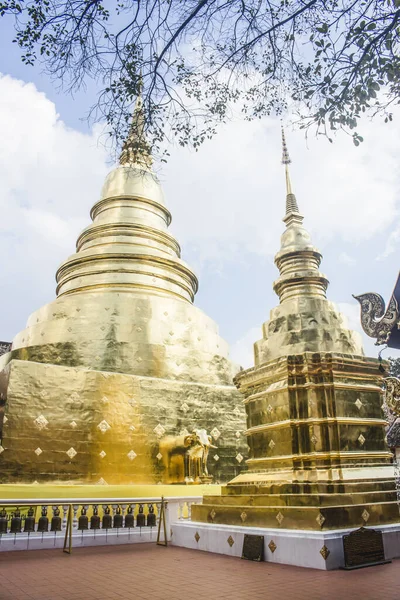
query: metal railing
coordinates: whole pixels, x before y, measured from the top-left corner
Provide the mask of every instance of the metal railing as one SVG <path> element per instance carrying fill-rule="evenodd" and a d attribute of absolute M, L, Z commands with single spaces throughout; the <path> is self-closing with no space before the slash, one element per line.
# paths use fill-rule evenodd
<path fill-rule="evenodd" d="M 0 500 L 0 551 L 59 547 L 70 553 L 73 547 L 144 542 L 156 542 L 166 546 L 171 537 L 170 523 L 176 520 L 191 519 L 191 505 L 203 500 L 200 496 L 185 497 L 109 498 L 63 498 L 30 500 L 20 499 Z"/>

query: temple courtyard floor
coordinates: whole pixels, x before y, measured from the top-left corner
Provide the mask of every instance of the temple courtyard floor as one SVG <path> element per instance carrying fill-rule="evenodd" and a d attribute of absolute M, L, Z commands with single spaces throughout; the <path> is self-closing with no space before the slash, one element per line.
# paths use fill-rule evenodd
<path fill-rule="evenodd" d="M 400 600 L 400 561 L 396 560 L 389 564 L 350 571 L 324 571 L 267 563 L 256 563 L 230 557 L 175 547 L 160 547 L 150 543 L 111 547 L 103 547 L 75 549 L 71 555 L 63 554 L 59 549 L 37 551 L 3 552 L 0 556 L 0 600 L 186 600 L 190 599 L 215 600 L 219 599 L 240 600 L 264 599 L 278 600 Z"/>

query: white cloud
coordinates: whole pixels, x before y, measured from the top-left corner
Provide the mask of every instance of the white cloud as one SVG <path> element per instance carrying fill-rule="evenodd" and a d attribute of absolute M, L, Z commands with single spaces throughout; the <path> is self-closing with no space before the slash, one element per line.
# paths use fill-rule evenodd
<path fill-rule="evenodd" d="M 345 252 L 344 251 L 340 253 L 338 259 L 341 263 L 351 267 L 351 266 L 355 266 L 357 262 L 356 259 L 350 256 Z"/>
<path fill-rule="evenodd" d="M 89 136 L 67 128 L 57 115 L 55 105 L 51 102 L 31 84 L 27 84 L 7 76 L 0 76 L 0 221 L 2 296 L 2 314 L 8 317 L 2 320 L 0 337 L 11 338 L 24 324 L 30 312 L 54 298 L 54 274 L 60 262 L 73 253 L 77 236 L 81 229 L 89 223 L 89 209 L 98 197 L 107 169 L 105 165 L 106 153 L 97 143 L 99 129 Z"/>
<path fill-rule="evenodd" d="M 400 225 L 392 231 L 388 237 L 386 242 L 384 251 L 377 256 L 375 260 L 381 261 L 385 259 L 389 256 L 395 252 L 399 243 L 400 239 Z"/>
<path fill-rule="evenodd" d="M 341 313 L 346 319 L 348 328 L 356 332 L 361 336 L 364 350 L 366 356 L 377 358 L 378 354 L 383 347 L 384 346 L 375 346 L 375 339 L 368 337 L 364 332 L 361 325 L 360 314 L 360 305 L 355 299 L 353 303 L 342 302 L 338 302 L 337 305 Z M 391 355 L 389 353 L 385 356 Z"/>
<path fill-rule="evenodd" d="M 256 122 L 231 122 L 211 141 L 206 142 L 196 154 L 184 150 L 175 150 L 163 176 L 169 205 L 174 215 L 173 228 L 182 242 L 195 244 L 204 260 L 237 260 L 238 256 L 250 253 L 265 255 L 275 253 L 278 248 L 285 202 L 284 172 L 280 162 L 281 151 L 279 120 L 271 118 Z M 324 139 L 311 138 L 305 144 L 304 133 L 287 131 L 287 141 L 293 162 L 291 166 L 293 187 L 301 210 L 305 216 L 305 225 L 311 232 L 316 243 L 322 248 L 327 242 L 340 239 L 354 244 L 367 240 L 391 227 L 399 212 L 399 191 L 400 176 L 397 167 L 397 158 L 400 154 L 400 138 L 396 120 L 391 127 L 376 120 L 373 124 L 366 120 L 359 127 L 366 141 L 357 148 L 344 133 L 331 144 Z M 350 264 L 353 258 L 342 252 L 342 261 Z"/>
<path fill-rule="evenodd" d="M 249 368 L 254 366 L 254 352 L 253 348 L 255 341 L 260 340 L 262 337 L 261 325 L 258 327 L 254 327 L 249 330 L 238 340 L 231 346 L 230 356 L 233 361 L 245 369 Z"/>
<path fill-rule="evenodd" d="M 346 324 L 349 329 L 356 331 L 361 334 L 363 334 L 360 318 L 360 306 L 358 302 L 354 300 L 354 303 L 340 302 L 336 304 L 342 314 L 346 318 L 347 322 Z"/>

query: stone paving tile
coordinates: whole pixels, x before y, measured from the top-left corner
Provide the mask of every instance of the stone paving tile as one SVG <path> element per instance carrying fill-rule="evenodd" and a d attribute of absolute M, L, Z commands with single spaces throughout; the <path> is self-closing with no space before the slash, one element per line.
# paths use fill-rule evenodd
<path fill-rule="evenodd" d="M 390 564 L 353 571 L 333 571 L 329 572 L 265 563 L 254 563 L 224 556 L 174 547 L 163 548 L 151 543 L 127 546 L 74 549 L 71 557 L 58 550 L 29 551 L 0 553 L 0 600 L 187 600 L 188 596 L 198 595 L 209 600 L 400 600 L 400 564 L 398 560 Z"/>

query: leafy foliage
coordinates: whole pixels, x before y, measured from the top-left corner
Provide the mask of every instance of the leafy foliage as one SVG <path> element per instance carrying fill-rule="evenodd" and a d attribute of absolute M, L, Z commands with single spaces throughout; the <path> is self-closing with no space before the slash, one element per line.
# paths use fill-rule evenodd
<path fill-rule="evenodd" d="M 389 374 L 391 377 L 395 377 L 400 378 L 400 358 L 396 358 L 390 357 L 388 359 L 390 364 L 389 369 Z"/>
<path fill-rule="evenodd" d="M 387 123 L 392 120 L 391 105 L 400 101 L 400 61 L 399 54 L 400 18 L 400 0 L 108 0 L 0 0 L 0 16 L 15 18 L 15 42 L 20 47 L 23 61 L 30 65 L 40 62 L 48 73 L 68 91 L 80 89 L 90 77 L 99 83 L 101 91 L 90 115 L 94 118 L 105 118 L 117 141 L 126 134 L 133 100 L 137 93 L 141 72 L 144 80 L 144 105 L 148 135 L 153 148 L 159 150 L 164 140 L 175 137 L 181 145 L 191 145 L 196 148 L 207 138 L 215 134 L 217 125 L 231 117 L 234 104 L 249 120 L 296 110 L 298 125 L 303 128 L 315 126 L 318 133 L 331 137 L 331 132 L 341 128 L 351 134 L 355 145 L 363 141 L 356 129 L 362 113 L 381 114 Z"/>

